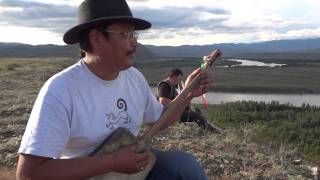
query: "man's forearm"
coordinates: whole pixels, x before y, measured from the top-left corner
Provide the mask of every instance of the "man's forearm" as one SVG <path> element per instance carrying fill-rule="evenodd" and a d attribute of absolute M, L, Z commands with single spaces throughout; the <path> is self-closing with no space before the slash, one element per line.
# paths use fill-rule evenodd
<path fill-rule="evenodd" d="M 170 126 L 176 122 L 179 121 L 182 113 L 188 105 L 189 105 L 192 98 L 188 97 L 184 98 L 183 99 L 177 106 L 177 103 L 174 101 L 180 100 L 176 98 L 177 99 L 172 100 L 169 104 L 166 105 L 164 110 L 163 112 L 164 114 L 166 110 L 172 108 L 169 106 L 175 106 L 174 110 L 171 114 L 168 121 L 166 121 L 161 128 L 161 130 L 166 128 Z"/>
<path fill-rule="evenodd" d="M 67 179 L 65 180 L 78 179 L 85 179 L 94 176 L 112 171 L 112 158 L 110 155 L 89 157 L 78 158 L 66 159 L 48 159 L 37 165 L 26 163 L 21 167 L 19 167 L 23 162 L 23 158 L 30 158 L 30 155 L 20 155 L 22 159 L 21 161 L 19 158 L 19 162 L 17 171 L 17 180 L 32 179 L 41 179 L 51 180 L 49 179 L 58 180 L 56 179 L 62 180 Z M 34 166 L 31 168 L 27 166 Z"/>
<path fill-rule="evenodd" d="M 185 108 L 190 102 L 192 98 L 191 92 L 192 88 L 193 87 L 187 87 L 172 101 L 170 103 L 163 112 L 160 118 L 151 128 L 142 138 L 143 142 L 147 142 L 151 140 L 153 135 L 160 130 L 165 128 L 171 125 L 179 120 L 181 114 Z"/>

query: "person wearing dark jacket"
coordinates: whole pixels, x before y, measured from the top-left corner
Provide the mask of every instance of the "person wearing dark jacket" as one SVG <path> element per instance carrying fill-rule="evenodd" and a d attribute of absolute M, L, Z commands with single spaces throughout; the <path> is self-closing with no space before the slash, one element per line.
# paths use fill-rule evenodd
<path fill-rule="evenodd" d="M 183 77 L 183 73 L 180 69 L 176 68 L 175 68 L 171 70 L 166 79 L 158 83 L 158 99 L 160 103 L 164 105 L 168 105 L 178 94 L 177 90 L 178 86 L 182 81 Z M 180 118 L 180 122 L 195 122 L 200 127 L 211 132 L 220 133 L 220 130 L 209 123 L 208 122 L 202 113 L 200 109 L 191 106 L 191 103 L 183 112 Z"/>

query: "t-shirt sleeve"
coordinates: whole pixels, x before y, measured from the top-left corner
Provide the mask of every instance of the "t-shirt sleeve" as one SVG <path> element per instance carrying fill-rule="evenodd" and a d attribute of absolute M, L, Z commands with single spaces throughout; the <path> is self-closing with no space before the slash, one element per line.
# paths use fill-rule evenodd
<path fill-rule="evenodd" d="M 157 101 L 156 97 L 152 94 L 150 87 L 148 87 L 147 98 L 144 115 L 144 123 L 153 123 L 157 121 L 160 117 L 162 113 L 163 109 L 163 105 Z"/>
<path fill-rule="evenodd" d="M 160 97 L 169 98 L 167 99 L 172 99 L 171 94 L 171 86 L 167 83 L 162 82 L 162 84 L 161 82 L 158 86 L 158 96 Z"/>
<path fill-rule="evenodd" d="M 38 96 L 33 108 L 23 137 L 21 143 L 18 153 L 29 154 L 46 157 L 55 158 L 59 158 L 63 150 L 66 145 L 69 138 L 70 132 L 70 125 L 69 121 L 70 117 L 70 114 L 67 107 L 65 102 L 67 93 L 58 93 L 61 92 L 59 89 L 53 93 L 48 91 L 49 87 L 45 85 L 41 90 Z"/>
<path fill-rule="evenodd" d="M 143 121 L 145 123 L 155 123 L 160 117 L 162 113 L 163 109 L 163 105 L 157 101 L 157 100 L 150 87 L 148 83 L 142 74 L 137 70 L 136 70 L 139 81 L 140 87 L 143 91 L 145 102 L 144 106 Z"/>

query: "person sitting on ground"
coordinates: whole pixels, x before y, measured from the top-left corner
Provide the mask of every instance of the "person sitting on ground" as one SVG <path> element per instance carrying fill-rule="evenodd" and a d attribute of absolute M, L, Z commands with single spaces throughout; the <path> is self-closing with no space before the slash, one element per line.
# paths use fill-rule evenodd
<path fill-rule="evenodd" d="M 182 82 L 183 77 L 183 73 L 180 69 L 176 68 L 175 68 L 171 70 L 166 79 L 158 83 L 158 99 L 160 103 L 166 106 L 167 105 L 178 95 L 177 89 L 179 84 Z M 219 132 L 222 130 L 220 130 L 209 123 L 203 115 L 200 109 L 193 107 L 190 103 L 183 112 L 180 118 L 180 122 L 196 122 L 200 128 L 210 131 L 211 132 L 221 133 Z"/>

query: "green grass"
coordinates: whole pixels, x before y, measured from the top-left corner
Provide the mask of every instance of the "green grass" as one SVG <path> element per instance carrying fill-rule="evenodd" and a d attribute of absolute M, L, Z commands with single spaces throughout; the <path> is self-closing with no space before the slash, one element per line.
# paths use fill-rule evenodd
<path fill-rule="evenodd" d="M 256 140 L 266 142 L 271 141 L 280 144 L 284 144 L 296 149 L 303 154 L 305 158 L 316 163 L 320 163 L 320 107 L 313 107 L 308 105 L 304 105 L 300 107 L 296 107 L 286 104 L 280 104 L 276 102 L 269 103 L 259 102 L 237 102 L 233 103 L 227 103 L 220 105 L 211 105 L 208 114 L 210 120 L 225 128 L 230 128 L 236 130 L 241 130 L 249 128 L 252 133 L 253 133 Z"/>

